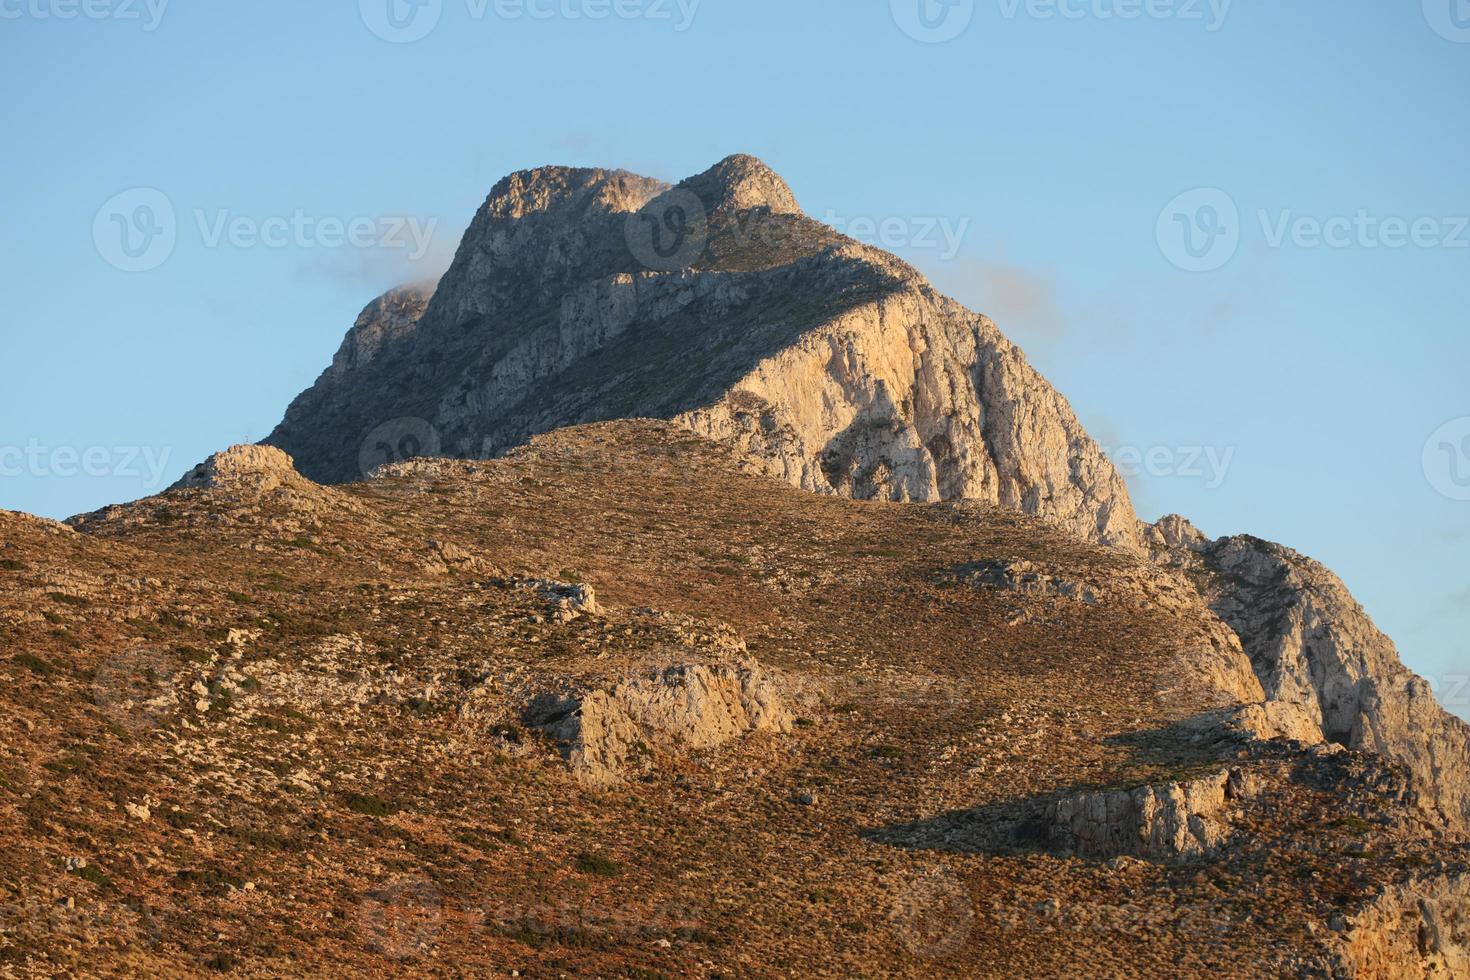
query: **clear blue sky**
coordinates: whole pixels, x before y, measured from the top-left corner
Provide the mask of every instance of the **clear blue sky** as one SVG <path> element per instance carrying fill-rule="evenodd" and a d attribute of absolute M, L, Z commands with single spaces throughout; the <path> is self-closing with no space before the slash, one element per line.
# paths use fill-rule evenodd
<path fill-rule="evenodd" d="M 94 15 L 65 19 L 69 0 L 0 0 L 3 241 L 5 386 L 0 391 L 0 446 L 33 450 L 23 462 L 0 454 L 0 505 L 58 517 L 152 492 L 151 459 L 165 483 L 214 449 L 267 434 L 289 400 L 324 367 L 359 308 L 394 282 L 437 271 L 490 186 L 509 170 L 547 163 L 616 165 L 676 180 L 735 150 L 756 153 L 787 177 L 809 214 L 834 221 L 899 219 L 888 243 L 1021 342 L 1105 446 L 1154 452 L 1153 469 L 1132 479 L 1141 513 L 1185 512 L 1211 534 L 1248 531 L 1293 545 L 1337 569 L 1414 665 L 1448 692 L 1470 668 L 1470 502 L 1453 499 L 1470 469 L 1470 431 L 1452 426 L 1422 456 L 1431 432 L 1470 413 L 1470 234 L 1453 220 L 1470 214 L 1470 25 L 1464 0 L 1365 3 L 1151 0 L 1157 16 L 1128 19 L 1129 0 L 1068 0 L 1063 8 L 998 0 L 928 8 L 946 43 L 929 43 L 911 0 L 526 0 L 440 0 L 389 21 L 385 0 L 167 5 L 91 0 Z M 176 239 L 158 267 L 129 273 L 110 220 L 109 198 L 139 186 L 161 192 L 176 213 Z M 333 247 L 330 223 L 386 217 L 437 223 L 426 254 L 410 263 L 410 247 Z M 1391 231 L 1336 226 L 1340 248 L 1314 242 L 1310 222 L 1359 216 L 1419 223 L 1419 243 L 1390 249 Z M 960 234 L 956 251 L 925 242 L 928 224 Z M 212 238 L 221 221 L 237 218 L 247 236 Z M 135 193 L 119 213 L 150 223 Z M 251 242 L 250 231 L 284 235 L 284 245 Z M 428 33 L 410 44 L 385 41 L 381 35 Z"/>

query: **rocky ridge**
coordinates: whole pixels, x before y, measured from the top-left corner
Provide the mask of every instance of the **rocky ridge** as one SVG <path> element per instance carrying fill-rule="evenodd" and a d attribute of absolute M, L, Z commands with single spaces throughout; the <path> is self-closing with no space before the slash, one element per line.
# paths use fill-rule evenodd
<path fill-rule="evenodd" d="M 1191 575 L 1214 610 L 1239 637 L 1273 711 L 1299 713 L 1298 726 L 1320 729 L 1323 739 L 1353 749 L 1380 753 L 1409 767 L 1451 826 L 1463 833 L 1470 828 L 1470 727 L 1441 708 L 1428 682 L 1403 666 L 1393 642 L 1376 627 L 1339 578 L 1322 565 L 1288 548 L 1244 535 L 1209 541 L 1182 518 L 1173 516 L 1160 523 L 1161 559 Z"/>

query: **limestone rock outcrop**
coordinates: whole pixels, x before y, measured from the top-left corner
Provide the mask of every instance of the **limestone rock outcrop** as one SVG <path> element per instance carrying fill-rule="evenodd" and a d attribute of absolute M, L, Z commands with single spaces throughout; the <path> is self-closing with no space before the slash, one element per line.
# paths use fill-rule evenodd
<path fill-rule="evenodd" d="M 516 587 L 535 592 L 546 600 L 551 617 L 559 622 L 569 622 L 583 615 L 599 615 L 601 610 L 592 587 L 586 584 L 534 579 L 515 581 Z"/>
<path fill-rule="evenodd" d="M 1069 853 L 1093 859 L 1130 856 L 1169 862 L 1209 856 L 1225 844 L 1230 837 L 1229 812 L 1241 800 L 1255 791 L 1250 775 L 1237 769 L 1192 779 L 1146 785 L 1132 789 L 1101 791 L 1068 797 L 1055 803 L 1049 813 L 1048 844 Z"/>
<path fill-rule="evenodd" d="M 1247 536 L 1228 537 L 1210 543 L 1175 517 L 1171 535 L 1187 545 L 1163 550 L 1164 558 L 1192 571 L 1213 609 L 1239 637 L 1276 718 L 1301 733 L 1318 727 L 1326 740 L 1354 749 L 1379 753 L 1406 766 L 1452 827 L 1470 831 L 1470 727 L 1440 707 L 1428 682 L 1405 668 L 1392 641 L 1379 630 L 1338 577 L 1319 563 L 1285 547 Z"/>
<path fill-rule="evenodd" d="M 1067 404 L 990 321 L 941 295 L 911 266 L 804 216 L 787 183 L 757 159 L 736 155 L 674 186 L 624 171 L 549 167 L 512 174 L 497 184 L 471 222 L 450 268 L 436 286 L 396 289 L 368 306 L 317 383 L 295 400 L 267 442 L 293 453 L 303 474 L 322 483 L 350 481 L 413 456 L 494 458 L 544 432 L 579 423 L 636 416 L 671 420 L 734 448 L 748 466 L 814 492 L 893 501 L 971 500 L 1046 517 L 1087 540 L 1157 557 L 1184 569 L 1210 600 L 1213 633 L 1194 670 L 1239 703 L 1258 707 L 1240 721 L 1248 729 L 1308 743 L 1317 737 L 1381 752 L 1410 766 L 1458 827 L 1470 829 L 1467 727 L 1443 712 L 1333 575 L 1291 551 L 1243 537 L 1213 543 L 1181 517 L 1140 524 L 1118 473 Z M 1243 645 L 1256 676 L 1243 679 L 1233 666 Z M 1169 582 L 1147 600 L 1175 602 Z"/>
<path fill-rule="evenodd" d="M 1066 403 L 989 320 L 938 294 L 914 268 L 803 216 L 786 182 L 754 158 L 736 155 L 674 187 L 626 172 L 549 167 L 510 175 L 496 186 L 473 221 L 438 288 L 396 290 L 367 307 L 322 378 L 296 400 L 267 442 L 292 452 L 305 475 L 326 483 L 359 479 L 363 441 L 395 423 L 432 434 L 411 443 L 423 455 L 492 457 L 542 431 L 620 416 L 668 418 L 739 448 L 754 466 L 812 491 L 904 501 L 976 499 L 1053 518 L 1087 539 L 1137 549 L 1140 533 L 1123 482 Z"/>
<path fill-rule="evenodd" d="M 595 690 L 572 696 L 542 695 L 527 708 L 527 722 L 554 738 L 580 779 L 595 785 L 616 782 L 626 768 L 646 758 L 651 749 L 707 749 L 722 745 L 748 732 L 788 733 L 793 729 L 794 717 L 775 679 L 757 661 L 747 658 L 733 664 L 683 664 L 620 682 L 609 689 Z"/>
<path fill-rule="evenodd" d="M 213 455 L 187 472 L 171 489 L 196 488 L 215 488 L 265 493 L 283 486 L 311 486 L 310 482 L 305 480 L 297 473 L 292 458 L 286 453 L 274 447 L 265 445 L 237 445 Z"/>
<path fill-rule="evenodd" d="M 344 339 L 322 379 L 327 382 L 347 379 L 367 365 L 383 350 L 411 333 L 417 325 L 434 293 L 435 283 L 421 283 L 396 288 L 379 297 L 365 307 Z"/>
<path fill-rule="evenodd" d="M 1324 740 L 1319 717 L 1305 705 L 1295 702 L 1275 700 L 1268 700 L 1244 705 L 1230 713 L 1225 720 L 1226 727 L 1253 739 L 1268 740 L 1284 740 L 1308 746 L 1320 745 Z"/>
<path fill-rule="evenodd" d="M 1465 910 L 1470 907 L 1470 874 L 1419 874 L 1404 882 L 1384 889 L 1367 907 L 1351 917 L 1332 924 L 1343 930 L 1333 954 L 1335 975 L 1369 978 L 1420 977 L 1439 980 L 1470 976 L 1470 919 Z"/>

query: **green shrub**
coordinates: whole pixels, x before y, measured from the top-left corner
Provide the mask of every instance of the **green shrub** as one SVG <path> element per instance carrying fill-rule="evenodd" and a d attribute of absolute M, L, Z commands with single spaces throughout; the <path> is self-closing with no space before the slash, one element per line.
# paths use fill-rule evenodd
<path fill-rule="evenodd" d="M 589 852 L 583 852 L 576 857 L 575 866 L 579 872 L 605 877 L 616 877 L 622 873 L 623 867 L 620 863 L 600 854 Z"/>
<path fill-rule="evenodd" d="M 373 794 L 353 794 L 347 798 L 347 807 L 353 812 L 374 817 L 383 817 L 390 816 L 398 811 L 396 805 Z"/>
<path fill-rule="evenodd" d="M 48 677 L 54 673 L 56 669 L 53 665 L 39 657 L 28 653 L 22 653 L 13 657 L 12 662 L 18 665 L 23 666 L 39 676 Z"/>
<path fill-rule="evenodd" d="M 84 867 L 68 869 L 70 874 L 102 887 L 108 887 L 111 883 L 110 878 L 99 868 L 90 864 Z"/>

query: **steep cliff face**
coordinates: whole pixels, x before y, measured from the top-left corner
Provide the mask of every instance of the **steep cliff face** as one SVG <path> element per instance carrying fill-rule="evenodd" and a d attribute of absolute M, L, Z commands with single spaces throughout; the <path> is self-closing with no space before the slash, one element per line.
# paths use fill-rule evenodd
<path fill-rule="evenodd" d="M 900 290 L 841 314 L 757 365 L 714 404 L 680 415 L 678 420 L 704 435 L 735 443 L 769 472 L 807 489 L 853 497 L 911 501 L 975 499 L 1050 518 L 1088 539 L 1126 546 L 1136 541 L 1136 519 L 1116 472 L 1082 428 L 1071 410 L 988 318 L 971 313 L 916 280 Z"/>
<path fill-rule="evenodd" d="M 1380 753 L 1405 764 L 1452 827 L 1470 829 L 1470 728 L 1439 705 L 1428 682 L 1405 668 L 1392 641 L 1379 630 L 1336 575 L 1317 562 L 1287 548 L 1244 535 L 1210 542 L 1179 517 L 1163 520 L 1150 537 L 1173 560 L 1190 568 L 1211 606 L 1237 634 L 1270 701 L 1299 706 L 1321 729 L 1326 739 L 1355 749 Z"/>
<path fill-rule="evenodd" d="M 303 473 L 326 482 L 361 478 L 364 441 L 383 428 L 415 430 L 414 446 L 465 459 L 494 456 L 538 433 L 577 423 L 621 417 L 664 417 L 743 448 L 752 465 L 814 492 L 904 501 L 978 499 L 1048 517 L 1089 539 L 1136 550 L 1140 534 L 1123 482 L 1062 399 L 988 320 L 939 295 L 908 265 L 804 217 L 785 182 L 753 157 L 736 156 L 674 187 L 626 172 L 553 168 L 517 173 L 500 182 L 478 212 L 438 289 L 397 290 L 367 307 L 323 378 L 297 399 L 268 441 L 295 456 Z"/>

